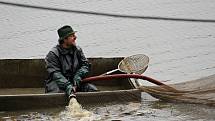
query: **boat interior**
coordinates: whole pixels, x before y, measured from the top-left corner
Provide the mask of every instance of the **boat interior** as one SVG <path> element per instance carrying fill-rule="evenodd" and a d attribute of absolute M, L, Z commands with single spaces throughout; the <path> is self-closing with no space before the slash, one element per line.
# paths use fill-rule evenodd
<path fill-rule="evenodd" d="M 4 59 L 0 60 L 0 95 L 5 95 L 26 94 L 41 94 L 45 93 L 44 84 L 44 80 L 45 80 L 47 76 L 47 72 L 46 72 L 44 59 Z M 124 58 L 120 57 L 115 57 L 117 58 L 88 58 L 91 64 L 91 72 L 88 77 L 100 75 L 112 70 L 118 68 L 118 63 Z M 133 83 L 128 79 L 118 79 L 116 80 L 100 80 L 102 81 L 91 82 L 91 83 L 95 84 L 97 88 L 101 91 L 121 90 L 125 90 L 134 88 Z M 117 71 L 112 74 L 117 73 L 121 73 L 123 72 Z"/>

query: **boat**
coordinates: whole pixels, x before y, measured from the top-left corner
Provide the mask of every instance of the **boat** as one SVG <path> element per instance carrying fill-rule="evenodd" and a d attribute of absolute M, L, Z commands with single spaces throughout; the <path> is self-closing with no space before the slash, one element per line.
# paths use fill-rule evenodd
<path fill-rule="evenodd" d="M 64 93 L 45 93 L 44 85 L 44 81 L 47 77 L 47 73 L 45 67 L 45 63 L 44 59 L 1 59 L 0 62 L 0 111 L 7 111 L 16 110 L 31 109 L 60 107 L 67 106 L 69 102 Z M 106 80 L 90 82 L 96 85 L 99 91 L 95 92 L 76 92 L 77 99 L 80 104 L 93 104 L 115 102 L 141 102 L 141 92 L 136 87 L 135 83 L 129 78 L 125 79 L 118 79 Z M 97 76 L 114 69 L 118 68 L 118 64 L 124 57 L 115 57 L 111 58 L 105 57 L 97 57 L 95 58 L 88 58 L 92 68 L 89 77 L 93 76 Z M 113 73 L 124 73 L 119 71 Z"/>

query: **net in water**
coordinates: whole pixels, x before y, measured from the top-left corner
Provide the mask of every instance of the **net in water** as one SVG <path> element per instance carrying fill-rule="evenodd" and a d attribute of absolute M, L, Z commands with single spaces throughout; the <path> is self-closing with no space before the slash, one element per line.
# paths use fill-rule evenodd
<path fill-rule="evenodd" d="M 212 75 L 207 77 L 195 80 L 182 83 L 175 84 L 171 85 L 169 85 L 177 90 L 166 89 L 165 87 L 159 86 L 141 86 L 140 89 L 141 90 L 148 93 L 154 97 L 155 97 L 162 100 L 173 102 L 193 103 L 200 104 L 205 104 L 215 106 L 215 75 Z"/>

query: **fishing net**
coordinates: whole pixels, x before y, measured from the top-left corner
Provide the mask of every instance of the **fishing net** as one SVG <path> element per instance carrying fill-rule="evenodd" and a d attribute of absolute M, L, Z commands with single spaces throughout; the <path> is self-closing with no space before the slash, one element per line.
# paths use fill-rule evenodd
<path fill-rule="evenodd" d="M 127 73 L 131 73 L 142 74 L 147 69 L 149 61 L 149 57 L 143 54 L 135 54 L 137 55 L 133 55 L 125 58 L 119 63 L 118 68 L 123 72 Z"/>
<path fill-rule="evenodd" d="M 162 100 L 173 102 L 193 103 L 200 104 L 205 104 L 215 106 L 215 75 L 213 75 L 208 77 L 207 77 L 191 81 L 187 82 L 170 85 L 172 87 L 176 89 L 176 90 L 167 89 L 167 88 L 160 86 L 143 86 L 139 87 L 140 89 L 141 90 L 148 93 L 154 97 L 155 97 Z"/>

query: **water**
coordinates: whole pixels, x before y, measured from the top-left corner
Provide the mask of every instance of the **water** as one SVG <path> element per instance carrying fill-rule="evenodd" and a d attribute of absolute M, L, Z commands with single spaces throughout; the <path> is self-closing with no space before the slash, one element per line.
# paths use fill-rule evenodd
<path fill-rule="evenodd" d="M 73 116 L 74 117 L 89 117 L 93 114 L 91 112 L 84 110 L 83 109 L 76 99 L 77 98 L 72 98 L 70 101 L 68 108 L 69 108 L 71 116 L 72 114 Z"/>
<path fill-rule="evenodd" d="M 182 82 L 199 78 L 211 75 L 215 73 L 215 23 L 203 23 L 164 21 L 153 20 L 133 19 L 118 18 L 69 13 L 58 12 L 39 10 L 0 5 L 1 12 L 0 13 L 0 58 L 44 58 L 47 53 L 57 42 L 58 37 L 56 30 L 63 25 L 68 24 L 78 31 L 77 35 L 78 37 L 77 42 L 83 49 L 87 57 L 96 57 L 100 56 L 104 57 L 121 56 L 125 56 L 142 53 L 150 56 L 150 63 L 149 67 L 145 73 L 145 75 L 161 80 L 168 84 Z M 7 2 L 13 2 L 67 9 L 87 11 L 92 11 L 108 13 L 132 15 L 155 16 L 183 18 L 204 19 L 215 19 L 215 1 L 211 0 L 167 0 L 163 1 L 139 0 L 134 1 L 124 0 L 119 0 L 115 1 L 109 0 L 63 0 L 59 1 L 55 0 L 39 0 L 35 1 L 31 0 L 7 0 Z M 195 106 L 164 103 L 168 107 L 159 109 L 153 108 L 150 104 L 158 103 L 151 100 L 149 105 L 143 101 L 140 107 L 135 112 L 147 110 L 156 110 L 148 114 L 138 115 L 134 113 L 127 115 L 118 115 L 117 110 L 113 110 L 108 107 L 115 107 L 112 105 L 98 107 L 99 109 L 108 108 L 110 113 L 104 112 L 100 115 L 108 115 L 109 119 L 120 118 L 123 120 L 141 120 L 142 118 L 148 120 L 176 120 L 202 120 L 214 120 L 214 109 L 210 107 Z M 26 115 L 38 116 L 40 118 L 49 117 L 48 112 L 52 115 L 56 115 L 53 110 L 42 113 L 28 111 Z M 26 113 L 18 112 L 18 118 Z M 116 104 L 120 107 L 126 106 L 126 104 Z M 8 115 L 10 118 L 10 113 L 1 113 L 1 115 Z M 93 112 L 97 107 L 89 109 Z M 200 107 L 196 113 L 195 107 Z M 171 114 L 172 109 L 175 113 Z M 184 107 L 183 111 L 180 107 Z"/>
<path fill-rule="evenodd" d="M 215 111 L 214 107 L 210 107 L 205 105 L 187 104 L 171 103 L 161 102 L 157 100 L 153 99 L 148 100 L 148 99 L 144 98 L 141 103 L 135 103 L 133 102 L 121 104 L 117 104 L 113 103 L 100 105 L 94 105 L 83 107 L 86 112 L 86 110 L 90 111 L 91 115 L 75 115 L 71 114 L 71 110 L 68 107 L 59 109 L 59 108 L 48 109 L 34 110 L 30 110 L 14 112 L 0 112 L 0 120 L 7 121 L 14 121 L 35 120 L 58 121 L 78 121 L 76 120 L 83 121 L 103 121 L 118 120 L 129 121 L 131 120 L 140 121 L 144 120 L 149 121 L 153 120 L 154 121 L 167 121 L 165 120 L 174 121 L 191 121 L 195 120 L 202 121 L 202 120 L 213 121 L 215 117 L 214 113 Z"/>

